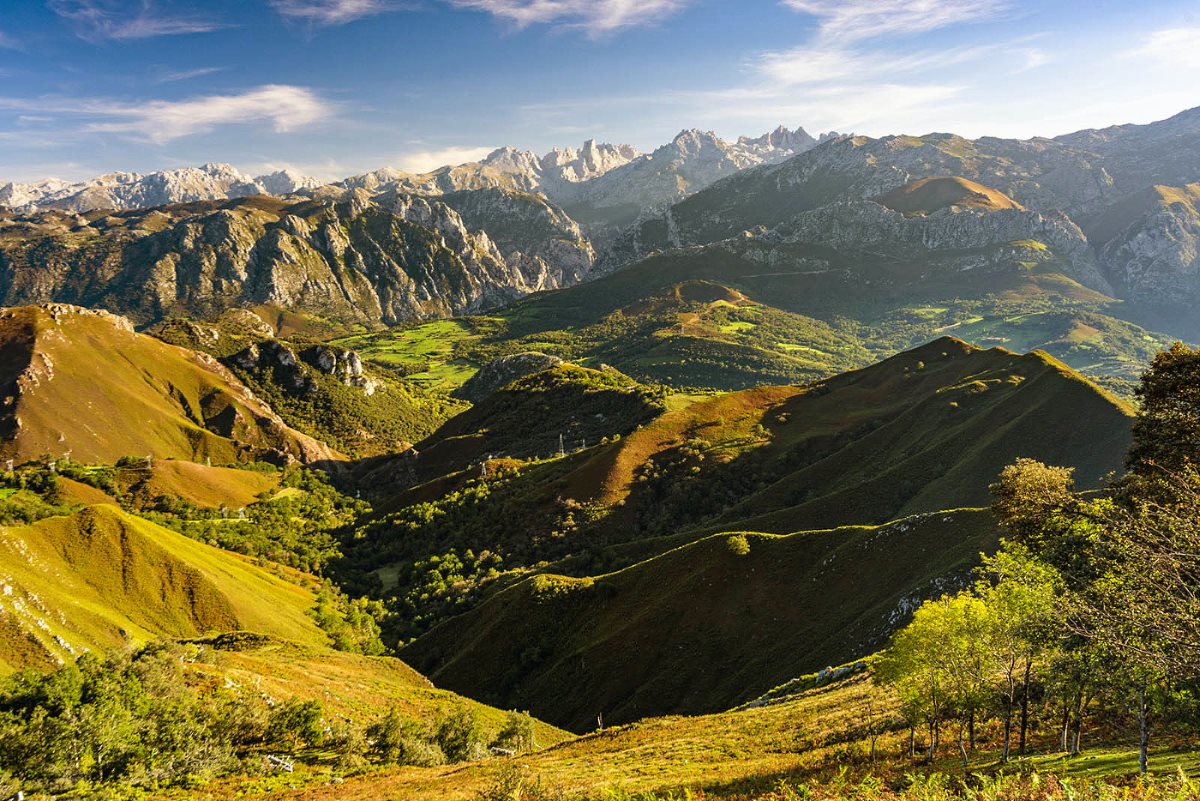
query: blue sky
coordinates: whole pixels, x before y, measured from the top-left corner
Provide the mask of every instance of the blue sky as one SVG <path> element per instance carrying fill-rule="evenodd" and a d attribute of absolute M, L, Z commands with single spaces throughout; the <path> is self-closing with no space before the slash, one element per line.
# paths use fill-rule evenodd
<path fill-rule="evenodd" d="M 878 135 L 937 131 L 1008 136 L 1054 135 L 1082 128 L 1161 119 L 1200 102 L 1200 0 L 684 0 L 0 0 L 0 180 L 78 179 L 113 170 L 145 171 L 222 160 L 254 173 L 289 166 L 329 179 L 389 165 L 416 170 L 472 158 L 504 144 L 540 151 L 593 138 L 651 149 L 687 126 L 711 129 L 726 137 L 761 133 L 780 124 Z"/>

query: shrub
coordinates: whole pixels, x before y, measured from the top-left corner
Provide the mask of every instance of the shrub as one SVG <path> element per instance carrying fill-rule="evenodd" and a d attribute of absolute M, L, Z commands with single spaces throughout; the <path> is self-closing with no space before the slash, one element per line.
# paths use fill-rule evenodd
<path fill-rule="evenodd" d="M 747 556 L 750 552 L 750 544 L 748 538 L 743 534 L 735 534 L 727 537 L 726 544 L 730 552 L 736 556 Z"/>
<path fill-rule="evenodd" d="M 498 734 L 495 741 L 498 746 L 511 749 L 519 753 L 525 753 L 533 750 L 535 746 L 535 722 L 529 713 L 513 710 L 508 712 L 503 726 Z"/>

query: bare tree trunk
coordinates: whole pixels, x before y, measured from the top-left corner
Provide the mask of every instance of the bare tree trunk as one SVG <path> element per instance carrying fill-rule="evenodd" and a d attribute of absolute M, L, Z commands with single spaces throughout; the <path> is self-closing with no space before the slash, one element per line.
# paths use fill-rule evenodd
<path fill-rule="evenodd" d="M 1139 722 L 1139 774 L 1144 776 L 1148 771 L 1148 756 L 1149 738 L 1147 689 L 1144 683 L 1139 692 L 1139 708 L 1138 712 Z"/>
<path fill-rule="evenodd" d="M 975 711 L 971 710 L 969 714 L 968 723 L 969 749 L 973 752 L 976 748 L 975 717 L 976 719 Z"/>
<path fill-rule="evenodd" d="M 962 764 L 964 775 L 968 772 L 969 765 L 968 758 L 968 753 L 965 744 L 965 721 L 960 717 L 958 731 L 958 743 Z"/>
<path fill-rule="evenodd" d="M 1026 755 L 1029 711 L 1029 686 L 1031 678 L 1032 660 L 1026 662 L 1022 689 L 1020 735 L 1019 736 L 1019 754 Z"/>
<path fill-rule="evenodd" d="M 1005 708 L 1001 762 L 1006 764 L 1009 760 L 1011 745 L 1012 715 L 1013 707 L 1012 695 L 1006 697 Z"/>

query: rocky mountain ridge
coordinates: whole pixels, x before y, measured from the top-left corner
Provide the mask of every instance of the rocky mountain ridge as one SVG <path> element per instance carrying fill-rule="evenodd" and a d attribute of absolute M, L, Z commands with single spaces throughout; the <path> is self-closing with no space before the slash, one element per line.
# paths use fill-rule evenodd
<path fill-rule="evenodd" d="M 174 203 L 226 199 L 254 195 L 289 195 L 318 187 L 323 182 L 290 169 L 252 177 L 227 164 L 210 163 L 199 167 L 188 167 L 145 174 L 120 172 L 106 174 L 83 182 L 69 182 L 52 179 L 26 184 L 7 183 L 0 187 L 0 206 L 27 212 L 48 209 L 57 209 L 85 212 L 101 209 L 122 209 L 145 208 Z"/>
<path fill-rule="evenodd" d="M 392 193 L 372 197 L 360 190 L 333 199 L 286 201 L 264 197 L 168 206 L 146 211 L 82 215 L 59 212 L 0 216 L 0 304 L 15 305 L 53 301 L 100 307 L 127 314 L 140 325 L 174 316 L 214 318 L 225 310 L 265 304 L 336 321 L 376 324 L 467 313 L 498 305 L 533 291 L 575 282 L 590 266 L 591 248 L 577 241 L 578 228 L 547 211 L 540 199 L 501 193 L 493 196 L 486 212 L 502 231 L 511 262 L 485 231 L 471 230 L 457 211 L 433 198 Z M 520 245 L 519 223 L 528 214 L 543 214 L 536 244 Z M 575 256 L 573 260 L 548 257 L 558 241 Z"/>

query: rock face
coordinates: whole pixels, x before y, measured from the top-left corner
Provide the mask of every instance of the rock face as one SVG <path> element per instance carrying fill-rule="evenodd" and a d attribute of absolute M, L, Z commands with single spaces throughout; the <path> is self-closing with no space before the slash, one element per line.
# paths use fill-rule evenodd
<path fill-rule="evenodd" d="M 592 244 L 576 222 L 540 195 L 508 192 L 496 189 L 475 190 L 442 195 L 438 200 L 457 212 L 470 230 L 486 232 L 488 239 L 494 243 L 510 268 L 520 273 L 520 282 L 531 292 L 573 285 L 585 279 L 595 263 L 595 254 Z"/>
<path fill-rule="evenodd" d="M 749 230 L 771 229 L 823 207 L 887 197 L 922 180 L 980 185 L 1043 218 L 1025 220 L 1062 243 L 1076 238 L 1075 225 L 1086 234 L 1087 243 L 1098 256 L 1099 282 L 1081 251 L 1070 246 L 1077 277 L 1094 288 L 1112 287 L 1121 297 L 1153 305 L 1184 307 L 1200 299 L 1200 283 L 1195 270 L 1194 196 L 1178 186 L 1200 180 L 1200 108 L 1157 123 L 1081 132 L 1052 139 L 1009 140 L 986 137 L 974 141 L 950 134 L 873 137 L 837 136 L 784 161 L 741 170 L 630 226 L 606 248 L 598 260 L 598 272 L 610 271 L 664 250 L 706 245 L 736 237 Z M 876 242 L 893 240 L 892 223 L 882 218 L 886 229 L 874 235 L 856 223 L 856 233 Z M 1165 184 L 1169 200 L 1139 201 L 1155 184 Z M 818 241 L 847 238 L 837 230 L 815 232 Z M 825 215 L 831 225 L 845 220 L 846 208 Z M 812 230 L 816 219 L 810 218 L 804 226 Z"/>
<path fill-rule="evenodd" d="M 1200 299 L 1200 183 L 1182 187 L 1157 186 L 1144 194 L 1145 205 L 1136 211 L 1132 219 L 1104 245 L 1100 253 L 1101 262 L 1115 284 L 1124 296 L 1149 305 L 1157 305 L 1169 298 L 1184 298 L 1191 303 Z"/>
<path fill-rule="evenodd" d="M 430 197 L 390 193 L 374 196 L 355 190 L 338 198 L 291 203 L 259 197 L 216 203 L 194 204 L 109 216 L 49 212 L 30 216 L 0 216 L 0 302 L 9 305 L 54 301 L 107 308 L 124 313 L 142 324 L 173 316 L 214 318 L 228 309 L 266 304 L 346 322 L 384 323 L 473 312 L 499 305 L 533 291 L 574 282 L 591 266 L 591 250 L 576 228 L 539 200 L 510 199 L 502 194 L 469 206 L 472 213 L 510 223 L 502 237 L 513 264 L 484 231 L 473 231 L 455 209 Z M 529 222 L 537 232 L 528 243 L 523 240 L 521 225 Z M 556 256 L 556 249 L 566 250 L 572 258 Z"/>
<path fill-rule="evenodd" d="M 525 352 L 498 358 L 485 365 L 473 376 L 452 394 L 457 397 L 477 403 L 483 400 L 505 386 L 525 376 L 540 372 L 562 363 L 562 359 L 539 352 Z"/>
<path fill-rule="evenodd" d="M 344 385 L 361 389 L 368 396 L 373 395 L 378 388 L 377 382 L 365 373 L 361 357 L 354 351 L 326 345 L 315 345 L 296 352 L 286 344 L 274 339 L 268 339 L 250 345 L 229 358 L 227 362 L 243 370 L 254 372 L 269 371 L 276 382 L 282 382 L 289 389 L 295 392 L 310 394 L 318 389 L 309 377 L 305 365 L 334 378 Z"/>
<path fill-rule="evenodd" d="M 1011 261 L 1011 255 L 1002 251 L 1007 246 L 1023 247 L 1022 243 L 1037 243 L 1031 251 L 1049 250 L 1064 268 L 1063 272 L 1085 286 L 1110 295 L 1113 290 L 1103 275 L 1083 232 L 1062 212 L 1032 212 L 1017 208 L 999 208 L 995 210 L 954 206 L 939 209 L 929 214 L 907 215 L 872 201 L 848 201 L 828 205 L 799 215 L 758 238 L 760 242 L 804 243 L 825 245 L 841 251 L 878 251 L 898 259 L 920 259 L 924 254 L 961 252 L 959 271 L 985 266 L 987 256 L 997 256 L 997 263 Z"/>
<path fill-rule="evenodd" d="M 184 168 L 141 175 L 134 173 L 110 173 L 84 182 L 70 183 L 52 179 L 34 184 L 7 184 L 0 187 L 0 204 L 16 210 L 31 212 L 43 209 L 58 209 L 84 212 L 102 209 L 123 209 L 144 208 L 174 203 L 233 198 L 260 194 L 288 195 L 320 186 L 322 182 L 289 169 L 257 177 L 248 176 L 229 165 L 210 163 L 197 168 Z"/>

